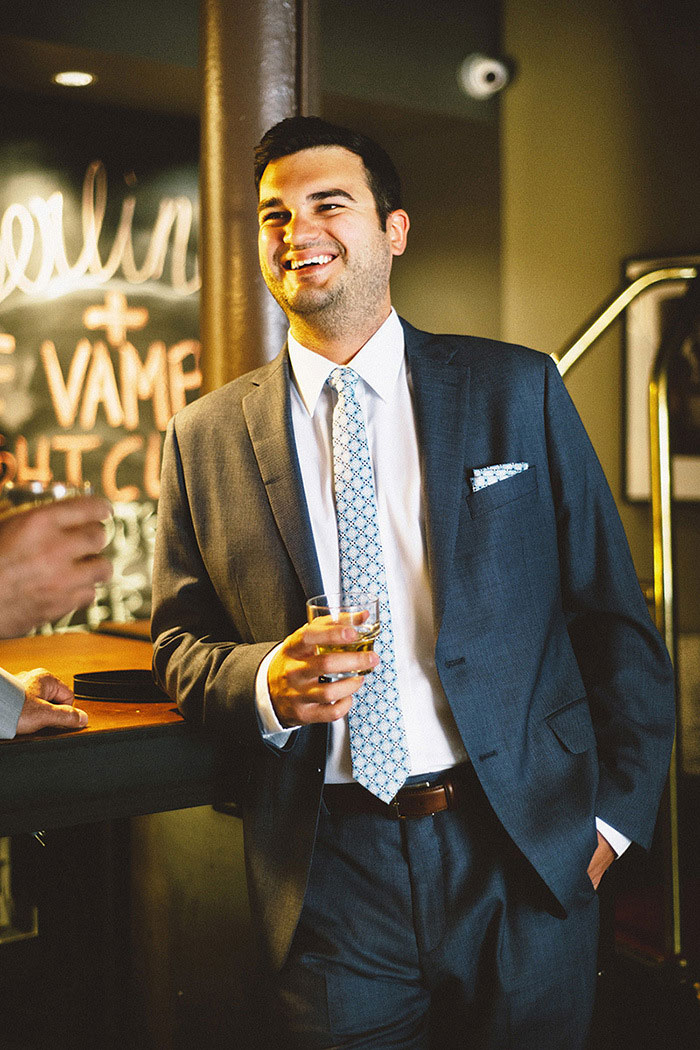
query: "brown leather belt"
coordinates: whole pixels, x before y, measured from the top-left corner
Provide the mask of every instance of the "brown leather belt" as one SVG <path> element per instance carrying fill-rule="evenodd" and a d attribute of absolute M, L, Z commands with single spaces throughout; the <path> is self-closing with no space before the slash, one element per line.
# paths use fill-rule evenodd
<path fill-rule="evenodd" d="M 390 819 L 409 819 L 422 817 L 457 808 L 464 804 L 473 792 L 474 768 L 468 763 L 464 763 L 442 774 L 438 780 L 427 783 L 411 785 L 400 789 L 390 803 L 386 804 L 357 783 L 337 784 L 326 784 L 323 790 L 323 799 L 332 816 L 358 814 L 380 815 Z"/>

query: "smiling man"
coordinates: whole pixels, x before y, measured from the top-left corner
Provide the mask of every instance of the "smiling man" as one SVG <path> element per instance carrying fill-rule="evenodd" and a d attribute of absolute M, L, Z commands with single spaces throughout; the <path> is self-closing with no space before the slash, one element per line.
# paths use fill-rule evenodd
<path fill-rule="evenodd" d="M 552 360 L 536 352 L 476 337 L 428 335 L 400 319 L 390 305 L 390 268 L 406 247 L 409 225 L 395 168 L 383 150 L 366 137 L 315 118 L 291 118 L 270 129 L 256 150 L 260 264 L 266 283 L 290 320 L 287 343 L 276 360 L 187 407 L 172 420 L 166 441 L 155 561 L 153 622 L 156 672 L 187 717 L 222 736 L 235 760 L 244 825 L 250 898 L 277 1028 L 272 1045 L 305 1048 L 498 1048 L 502 1050 L 573 1050 L 585 1046 L 593 1002 L 598 918 L 596 888 L 609 864 L 632 841 L 649 846 L 673 736 L 673 678 L 667 654 L 649 618 L 611 493 Z M 306 625 L 305 600 L 323 592 L 350 591 L 359 579 L 381 600 L 383 628 L 373 652 L 351 652 L 356 629 L 322 619 Z"/>
<path fill-rule="evenodd" d="M 393 256 L 403 253 L 410 220 L 403 209 L 393 209 L 380 223 L 375 199 L 368 183 L 362 158 L 342 147 L 331 146 L 310 154 L 305 150 L 269 163 L 264 170 L 259 189 L 259 253 L 261 269 L 268 288 L 288 316 L 293 336 L 303 345 L 343 364 L 373 335 L 390 314 L 389 280 Z"/>

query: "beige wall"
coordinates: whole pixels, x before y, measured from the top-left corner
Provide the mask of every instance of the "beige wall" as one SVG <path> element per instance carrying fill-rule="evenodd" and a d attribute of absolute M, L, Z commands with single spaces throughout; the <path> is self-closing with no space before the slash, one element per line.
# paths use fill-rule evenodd
<path fill-rule="evenodd" d="M 498 128 L 494 119 L 477 121 L 445 113 L 428 112 L 328 95 L 323 102 L 323 117 L 362 131 L 378 140 L 390 154 L 401 176 L 405 206 L 412 222 L 405 255 L 395 261 L 392 276 L 392 299 L 399 313 L 416 326 L 432 331 L 480 334 L 497 338 L 500 326 L 500 286 L 499 263 L 500 218 L 498 166 Z"/>
<path fill-rule="evenodd" d="M 560 349 L 600 304 L 604 303 L 620 284 L 622 260 L 627 257 L 672 254 L 697 249 L 700 220 L 697 197 L 696 140 L 682 36 L 669 9 L 655 15 L 644 3 L 580 0 L 576 3 L 541 0 L 504 0 L 504 49 L 518 64 L 518 76 L 503 97 L 501 132 L 502 200 L 502 336 L 550 352 Z M 568 374 L 566 382 L 592 438 L 618 502 L 641 578 L 653 574 L 648 507 L 627 505 L 622 498 L 622 326 L 619 322 Z M 697 566 L 698 510 L 687 506 L 679 514 L 678 568 L 682 618 L 687 629 L 697 629 L 700 582 Z"/>

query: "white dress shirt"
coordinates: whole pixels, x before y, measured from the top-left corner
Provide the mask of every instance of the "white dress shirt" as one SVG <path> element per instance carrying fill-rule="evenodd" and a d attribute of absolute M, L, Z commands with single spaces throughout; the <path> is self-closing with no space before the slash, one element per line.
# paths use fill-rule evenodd
<path fill-rule="evenodd" d="M 424 507 L 417 436 L 411 396 L 411 382 L 406 363 L 403 329 L 394 309 L 387 320 L 355 356 L 349 365 L 360 377 L 357 394 L 364 413 L 377 494 L 378 517 L 395 640 L 397 673 L 412 776 L 443 770 L 468 758 L 436 671 L 434 653 L 436 637 L 427 567 Z M 289 332 L 288 345 L 292 372 L 291 397 L 292 425 L 324 591 L 340 592 L 339 550 L 332 478 L 332 428 L 333 392 L 324 384 L 336 364 L 299 344 Z M 263 660 L 256 679 L 256 702 L 263 731 L 267 740 L 281 747 L 295 730 L 282 727 L 274 714 L 267 686 L 267 671 L 276 649 Z M 331 737 L 325 777 L 327 784 L 352 781 L 347 718 L 330 724 Z M 630 841 L 599 820 L 598 827 L 619 854 Z"/>
<path fill-rule="evenodd" d="M 444 769 L 466 759 L 466 753 L 436 671 L 434 653 L 436 639 L 426 555 L 423 499 L 417 437 L 405 358 L 403 328 L 394 310 L 386 321 L 349 364 L 360 377 L 357 395 L 363 409 L 377 493 L 378 516 L 395 641 L 397 675 L 413 776 Z M 300 345 L 290 333 L 288 343 L 293 379 L 291 390 L 292 425 L 324 591 L 337 592 L 341 590 L 338 540 L 332 476 L 332 415 L 334 395 L 325 382 L 336 364 Z M 352 781 L 347 719 L 331 723 L 331 742 L 326 768 L 326 783 Z M 267 695 L 266 674 L 273 650 L 258 672 L 258 707 L 263 727 L 280 746 L 294 730 L 284 730 L 276 719 Z"/>

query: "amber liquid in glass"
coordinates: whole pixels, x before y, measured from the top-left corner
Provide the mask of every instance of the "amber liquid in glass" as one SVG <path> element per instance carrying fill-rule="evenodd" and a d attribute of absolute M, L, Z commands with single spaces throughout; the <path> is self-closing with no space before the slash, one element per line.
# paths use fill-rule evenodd
<path fill-rule="evenodd" d="M 364 652 L 373 651 L 374 647 L 374 643 L 380 632 L 381 625 L 376 623 L 367 631 L 363 631 L 360 635 L 357 640 L 340 645 L 328 646 L 318 646 L 317 651 L 319 655 L 328 653 L 339 652 Z M 368 670 L 356 672 L 359 674 L 366 674 L 371 673 L 372 668 Z M 351 673 L 347 673 L 349 677 Z"/>

